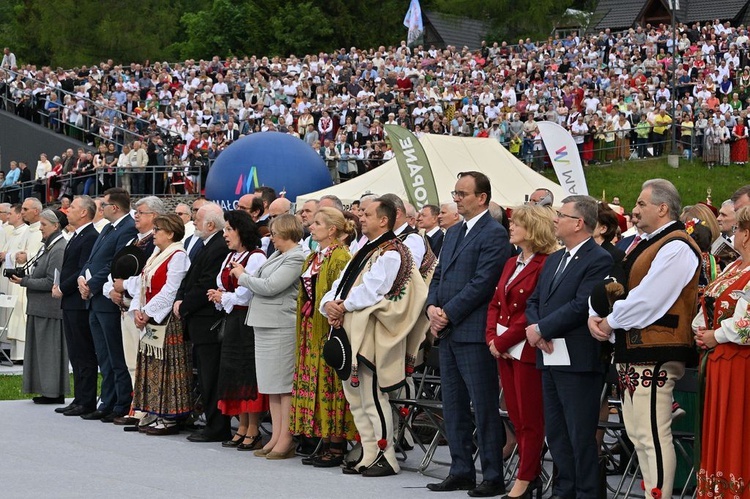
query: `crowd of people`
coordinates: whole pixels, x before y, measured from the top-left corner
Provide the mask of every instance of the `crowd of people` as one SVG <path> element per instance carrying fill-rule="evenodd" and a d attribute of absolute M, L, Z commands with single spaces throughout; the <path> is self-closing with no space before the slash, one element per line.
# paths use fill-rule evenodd
<path fill-rule="evenodd" d="M 702 355 L 705 388 L 698 496 L 746 495 L 746 404 L 741 395 L 750 365 L 747 360 L 750 226 L 750 186 L 743 186 L 717 210 L 705 202 L 682 208 L 679 194 L 669 180 L 647 180 L 631 213 L 587 196 L 569 196 L 557 204 L 548 189 L 532 191 L 528 204 L 507 210 L 492 202 L 489 178 L 478 172 L 461 173 L 449 203 L 416 209 L 393 194 L 366 194 L 347 211 L 335 195 L 307 201 L 293 213 L 291 203 L 266 186 L 240 198 L 236 210 L 227 211 L 203 198 L 168 210 L 160 197 L 147 196 L 132 204 L 127 190 L 111 187 L 99 199 L 80 194 L 63 210 L 45 209 L 36 197 L 19 204 L 0 204 L 4 292 L 19 297 L 21 312 L 12 316 L 13 341 L 24 347 L 24 388 L 37 404 L 58 404 L 57 413 L 110 423 L 149 435 L 172 435 L 188 429 L 199 405 L 206 423 L 187 437 L 191 442 L 214 442 L 270 460 L 294 458 L 301 440 L 318 439 L 301 462 L 320 468 L 341 467 L 344 473 L 381 477 L 398 473 L 397 440 L 389 398 L 401 395 L 424 360 L 425 349 L 438 348 L 444 422 L 451 460 L 448 478 L 427 486 L 432 491 L 467 490 L 472 497 L 489 497 L 505 493 L 504 446 L 516 441 L 520 467 L 508 497 L 530 497 L 541 490 L 541 461 L 545 438 L 557 470 L 552 493 L 558 497 L 598 497 L 598 422 L 610 416 L 602 393 L 608 368 L 617 369 L 625 430 L 638 456 L 647 496 L 671 496 L 676 464 L 671 429 L 674 385 Z M 483 480 L 477 484 L 471 441 L 477 441 Z M 271 413 L 271 438 L 264 441 L 259 428 L 265 413 Z M 499 418 L 500 385 L 513 432 Z M 69 361 L 73 368 L 74 398 L 66 404 Z M 193 366 L 197 369 L 198 403 L 193 390 Z M 97 406 L 97 370 L 103 375 Z M 237 432 L 231 433 L 231 417 L 237 417 Z M 361 452 L 348 451 L 355 440 Z"/>
<path fill-rule="evenodd" d="M 0 92 L 4 108 L 97 146 L 112 141 L 118 154 L 124 145 L 159 137 L 174 166 L 194 165 L 216 157 L 231 142 L 254 132 L 276 131 L 292 134 L 317 147 L 326 161 L 334 163 L 344 178 L 378 166 L 389 153 L 382 125 L 403 125 L 419 136 L 429 133 L 486 137 L 498 140 L 534 168 L 543 169 L 547 157 L 535 123 L 541 120 L 557 122 L 572 132 L 587 164 L 662 155 L 674 132 L 678 151 L 688 157 L 702 157 L 708 166 L 747 163 L 747 112 L 750 84 L 747 29 L 718 21 L 677 26 L 675 35 L 668 25 L 637 27 L 617 34 L 606 30 L 586 36 L 558 36 L 536 43 L 528 39 L 512 43 L 482 43 L 480 49 L 395 46 L 366 49 L 353 48 L 302 56 L 244 57 L 166 63 L 118 65 L 112 60 L 69 70 L 17 63 L 8 47 L 0 73 Z"/>

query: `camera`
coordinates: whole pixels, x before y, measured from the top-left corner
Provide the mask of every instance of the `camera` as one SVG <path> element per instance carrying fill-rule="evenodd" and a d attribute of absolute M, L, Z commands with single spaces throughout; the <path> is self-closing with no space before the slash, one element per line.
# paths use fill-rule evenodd
<path fill-rule="evenodd" d="M 17 268 L 11 269 L 4 269 L 3 272 L 3 276 L 7 278 L 9 278 L 16 277 L 21 278 L 25 277 L 25 268 L 21 267 Z"/>

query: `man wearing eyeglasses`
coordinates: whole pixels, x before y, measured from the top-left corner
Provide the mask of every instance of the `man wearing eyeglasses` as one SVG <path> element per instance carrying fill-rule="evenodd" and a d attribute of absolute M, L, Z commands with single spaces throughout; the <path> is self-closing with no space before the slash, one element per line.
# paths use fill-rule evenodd
<path fill-rule="evenodd" d="M 565 246 L 547 258 L 534 291 L 527 301 L 526 315 L 528 324 L 526 334 L 529 345 L 538 348 L 537 368 L 542 370 L 542 379 L 546 437 L 555 464 L 559 471 L 552 497 L 594 499 L 598 497 L 598 474 L 592 470 L 598 469 L 598 447 L 595 439 L 600 405 L 599 401 L 604 375 L 600 355 L 600 344 L 587 333 L 588 299 L 594 286 L 605 278 L 612 265 L 612 257 L 593 240 L 592 235 L 597 223 L 598 206 L 594 197 L 577 195 L 566 197 L 554 220 L 555 234 Z M 570 359 L 554 362 L 546 355 L 568 353 Z"/>
<path fill-rule="evenodd" d="M 120 188 L 113 188 L 105 191 L 101 207 L 104 217 L 110 222 L 103 229 L 93 247 L 91 253 L 78 278 L 78 286 L 81 298 L 87 301 L 90 312 L 89 320 L 102 378 L 100 406 L 94 412 L 81 416 L 83 419 L 113 422 L 115 417 L 126 415 L 129 411 L 132 398 L 132 383 L 124 355 L 119 308 L 103 292 L 103 288 L 108 278 L 113 257 L 137 234 L 134 220 L 130 215 L 130 197 L 128 192 Z"/>
<path fill-rule="evenodd" d="M 428 489 L 435 491 L 467 490 L 471 497 L 491 497 L 505 493 L 502 451 L 505 441 L 503 426 L 499 416 L 499 396 L 497 363 L 487 348 L 484 335 L 488 304 L 493 294 L 502 269 L 511 252 L 507 231 L 490 216 L 489 209 L 491 186 L 487 176 L 479 172 L 466 172 L 460 174 L 451 194 L 464 221 L 449 228 L 444 237 L 440 260 L 431 281 L 427 305 L 431 334 L 441 337 L 439 351 L 445 424 L 452 464 L 448 476 L 443 482 L 427 484 Z M 477 486 L 472 447 L 472 418 L 477 428 L 476 433 L 484 482 Z"/>
<path fill-rule="evenodd" d="M 192 221 L 190 208 L 187 204 L 179 203 L 175 208 L 174 212 L 181 218 L 185 227 L 185 235 L 182 241 L 183 242 L 194 233 L 194 222 Z"/>
<path fill-rule="evenodd" d="M 166 207 L 161 199 L 155 196 L 148 196 L 137 201 L 135 205 L 135 227 L 138 232 L 135 237 L 127 242 L 125 246 L 133 246 L 139 249 L 144 255 L 144 261 L 154 253 L 154 220 L 166 212 Z M 134 317 L 130 314 L 121 314 L 121 324 L 124 355 L 132 383 L 135 384 L 135 372 L 139 342 L 141 331 L 135 326 Z M 111 273 L 103 287 L 103 294 L 110 299 L 123 310 L 128 310 L 132 298 L 136 293 L 136 287 L 141 285 L 138 274 L 125 280 L 119 279 L 113 280 Z"/>

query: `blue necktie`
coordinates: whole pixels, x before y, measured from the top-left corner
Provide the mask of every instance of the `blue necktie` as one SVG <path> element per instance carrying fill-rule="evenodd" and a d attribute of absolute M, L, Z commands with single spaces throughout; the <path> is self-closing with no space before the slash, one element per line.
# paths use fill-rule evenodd
<path fill-rule="evenodd" d="M 569 251 L 565 251 L 559 266 L 553 278 L 552 285 L 553 289 L 561 279 L 563 273 L 570 255 Z"/>

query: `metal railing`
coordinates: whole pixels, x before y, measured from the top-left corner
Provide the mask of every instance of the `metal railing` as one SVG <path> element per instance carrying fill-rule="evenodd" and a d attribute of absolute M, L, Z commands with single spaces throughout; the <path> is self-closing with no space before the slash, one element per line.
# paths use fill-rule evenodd
<path fill-rule="evenodd" d="M 53 204 L 65 197 L 72 198 L 76 195 L 85 194 L 94 197 L 101 196 L 106 189 L 113 187 L 123 187 L 134 197 L 157 195 L 161 197 L 170 197 L 190 195 L 198 195 L 201 191 L 202 184 L 210 166 L 208 161 L 203 172 L 201 166 L 192 167 L 172 166 L 147 166 L 140 169 L 122 167 L 77 173 L 71 172 L 25 182 L 19 182 L 7 187 L 0 188 L 0 202 L 18 203 L 29 197 L 35 197 L 45 204 Z"/>

